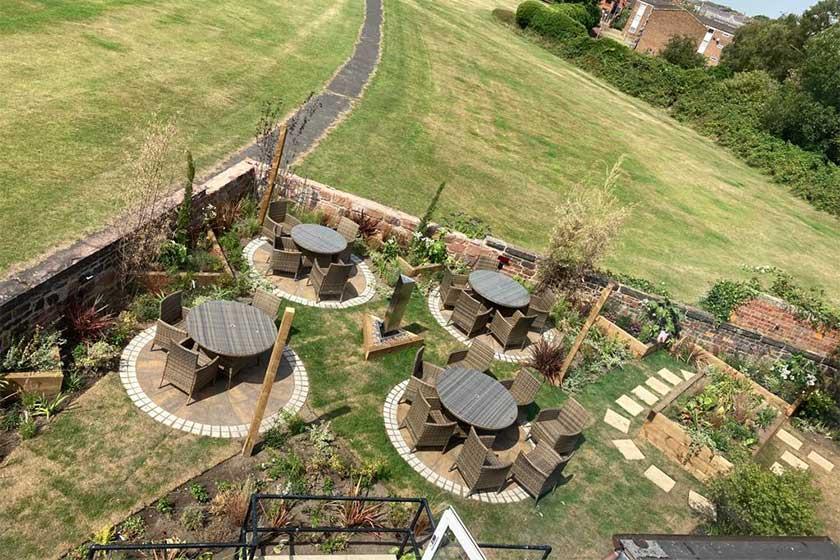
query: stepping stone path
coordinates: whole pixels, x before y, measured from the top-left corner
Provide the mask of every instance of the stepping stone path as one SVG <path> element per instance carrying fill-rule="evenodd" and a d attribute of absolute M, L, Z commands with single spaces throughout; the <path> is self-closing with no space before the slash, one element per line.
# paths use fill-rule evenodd
<path fill-rule="evenodd" d="M 666 381 L 672 385 L 678 385 L 684 380 L 666 368 L 663 368 L 656 373 Z"/>
<path fill-rule="evenodd" d="M 658 402 L 659 398 L 652 392 L 640 385 L 635 387 L 631 392 L 637 397 L 648 405 L 652 406 Z"/>
<path fill-rule="evenodd" d="M 783 429 L 781 429 L 777 432 L 776 437 L 791 447 L 795 450 L 800 450 L 803 444 L 803 442 L 790 433 Z"/>
<path fill-rule="evenodd" d="M 644 476 L 661 489 L 667 493 L 671 491 L 677 482 L 674 480 L 654 465 L 652 465 L 645 471 Z"/>
<path fill-rule="evenodd" d="M 787 463 L 793 467 L 798 468 L 802 470 L 807 470 L 810 466 L 805 462 L 788 451 L 786 451 L 781 455 L 781 460 Z"/>
<path fill-rule="evenodd" d="M 778 475 L 782 475 L 785 471 L 785 467 L 780 464 L 781 463 L 775 462 L 771 465 L 770 470 L 773 472 Z"/>
<path fill-rule="evenodd" d="M 632 416 L 636 416 L 642 412 L 644 408 L 631 398 L 627 395 L 623 395 L 615 401 L 618 405 Z"/>
<path fill-rule="evenodd" d="M 712 502 L 702 495 L 691 490 L 689 490 L 688 499 L 688 504 L 690 508 L 699 513 L 713 518 L 716 517 L 716 511 Z"/>
<path fill-rule="evenodd" d="M 693 378 L 695 374 L 692 372 L 686 371 L 688 370 L 681 369 L 681 373 L 685 380 L 689 380 Z"/>
<path fill-rule="evenodd" d="M 632 440 L 626 439 L 622 440 L 612 440 L 612 442 L 624 457 L 627 460 L 644 460 L 645 457 Z"/>
<path fill-rule="evenodd" d="M 626 434 L 629 432 L 630 424 L 630 420 L 617 413 L 608 407 L 604 417 L 604 422 L 618 430 Z"/>
<path fill-rule="evenodd" d="M 653 377 L 649 377 L 645 382 L 646 386 L 647 385 L 657 393 L 663 396 L 667 394 L 670 390 L 670 387 L 658 379 Z"/>
<path fill-rule="evenodd" d="M 834 464 L 830 461 L 815 451 L 811 451 L 808 455 L 807 458 L 812 462 L 826 471 L 830 472 L 834 469 Z"/>

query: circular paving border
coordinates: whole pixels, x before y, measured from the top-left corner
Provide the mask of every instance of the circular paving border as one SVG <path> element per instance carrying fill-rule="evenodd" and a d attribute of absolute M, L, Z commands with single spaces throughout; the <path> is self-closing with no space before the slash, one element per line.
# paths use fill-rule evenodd
<path fill-rule="evenodd" d="M 277 296 L 292 302 L 311 307 L 326 309 L 344 309 L 364 304 L 371 300 L 375 295 L 376 280 L 375 276 L 366 263 L 355 255 L 350 256 L 353 263 L 365 278 L 365 288 L 362 293 L 355 297 L 342 302 L 336 301 L 323 301 L 319 302 L 291 294 L 271 284 L 270 289 Z M 263 236 L 250 241 L 242 251 L 249 265 L 251 276 L 261 281 L 266 279 L 256 269 L 254 258 L 257 249 L 264 244 L 269 245 L 268 241 Z"/>
<path fill-rule="evenodd" d="M 452 324 L 448 324 L 442 313 L 442 306 L 439 291 L 439 287 L 435 287 L 430 291 L 428 299 L 428 309 L 439 325 L 457 340 L 467 346 L 471 345 L 472 341 Z M 527 354 L 517 355 L 507 352 L 495 352 L 495 360 L 510 363 L 520 363 L 526 361 L 529 357 Z M 541 336 L 548 341 L 553 341 L 556 335 L 553 328 L 542 333 Z"/>
<path fill-rule="evenodd" d="M 467 497 L 468 489 L 463 485 L 440 476 L 427 466 L 412 452 L 399 431 L 397 413 L 399 403 L 409 380 L 405 380 L 394 387 L 390 392 L 385 401 L 383 412 L 385 427 L 389 439 L 399 455 L 404 460 L 421 476 L 426 480 L 437 487 L 462 497 Z M 505 503 L 515 503 L 531 498 L 528 494 L 516 484 L 512 482 L 507 489 L 501 492 L 476 492 L 467 498 L 486 503 L 500 504 Z"/>
<path fill-rule="evenodd" d="M 119 371 L 121 381 L 133 403 L 144 412 L 155 420 L 169 427 L 197 435 L 221 438 L 243 438 L 248 435 L 249 424 L 229 425 L 211 425 L 190 421 L 171 414 L 152 401 L 140 386 L 137 379 L 136 364 L 140 351 L 154 339 L 156 327 L 152 326 L 139 333 L 125 348 L 121 357 Z M 306 400 L 309 390 L 308 376 L 302 361 L 292 349 L 288 347 L 284 349 L 283 356 L 291 365 L 294 388 L 289 402 L 278 412 L 265 418 L 261 423 L 260 433 L 272 427 L 283 411 L 294 414 L 301 410 Z"/>

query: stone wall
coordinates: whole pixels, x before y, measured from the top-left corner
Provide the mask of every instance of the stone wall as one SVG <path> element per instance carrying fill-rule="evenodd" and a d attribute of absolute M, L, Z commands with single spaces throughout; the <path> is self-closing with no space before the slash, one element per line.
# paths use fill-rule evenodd
<path fill-rule="evenodd" d="M 62 319 L 69 304 L 76 301 L 88 306 L 99 296 L 104 303 L 115 303 L 121 299 L 117 276 L 119 234 L 115 228 L 108 228 L 76 242 L 69 247 L 50 254 L 37 264 L 0 282 L 0 347 L 6 346 L 14 336 L 29 332 L 37 325 L 47 325 Z M 255 174 L 253 162 L 246 160 L 222 172 L 195 189 L 192 208 L 199 209 L 208 204 L 218 205 L 228 200 L 237 200 L 253 190 Z M 171 214 L 183 198 L 183 192 L 178 192 L 167 199 L 164 209 Z"/>

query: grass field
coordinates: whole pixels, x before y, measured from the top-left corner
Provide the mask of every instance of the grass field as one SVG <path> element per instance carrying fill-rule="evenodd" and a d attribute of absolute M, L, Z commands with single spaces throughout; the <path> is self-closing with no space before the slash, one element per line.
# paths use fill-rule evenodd
<path fill-rule="evenodd" d="M 419 215 L 439 182 L 448 180 L 439 215 L 458 208 L 488 220 L 496 235 L 537 250 L 546 247 L 556 204 L 565 190 L 575 182 L 602 180 L 605 170 L 626 154 L 618 195 L 634 207 L 619 247 L 606 264 L 612 269 L 664 282 L 681 299 L 695 301 L 717 277 L 739 277 L 739 265 L 776 265 L 796 274 L 804 283 L 824 286 L 840 302 L 835 263 L 840 262 L 840 222 L 810 207 L 698 134 L 670 119 L 666 113 L 620 93 L 552 55 L 495 20 L 490 12 L 497 7 L 515 8 L 515 0 L 386 0 L 383 60 L 364 99 L 346 121 L 303 162 L 302 174 Z"/>
<path fill-rule="evenodd" d="M 199 3 L 170 0 L 5 0 L 0 3 L 0 52 L 4 52 L 0 75 L 4 95 L 0 96 L 0 194 L 0 272 L 98 227 L 115 214 L 114 201 L 126 168 L 124 154 L 136 151 L 144 126 L 152 118 L 175 118 L 185 145 L 192 149 L 201 170 L 251 139 L 262 103 L 279 98 L 288 112 L 324 83 L 352 51 L 363 16 L 363 3 L 353 0 L 207 0 Z"/>

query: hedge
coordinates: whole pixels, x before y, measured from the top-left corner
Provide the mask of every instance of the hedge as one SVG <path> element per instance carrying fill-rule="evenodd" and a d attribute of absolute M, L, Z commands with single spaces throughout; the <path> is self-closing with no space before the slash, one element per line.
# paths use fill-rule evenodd
<path fill-rule="evenodd" d="M 516 22 L 519 27 L 523 29 L 528 27 L 534 15 L 539 12 L 544 8 L 543 4 L 537 0 L 527 0 L 519 5 L 516 11 Z"/>
<path fill-rule="evenodd" d="M 588 30 L 598 25 L 600 21 L 600 11 L 597 6 L 591 4 L 573 3 L 563 3 L 552 6 L 552 9 L 565 14 L 581 24 Z"/>
<path fill-rule="evenodd" d="M 562 6 L 547 6 L 534 0 L 528 0 L 519 6 L 516 17 L 517 23 L 520 27 L 531 30 L 546 38 L 557 40 L 564 40 L 588 34 L 586 28 L 580 23 L 559 9 Z M 574 4 L 562 5 L 563 8 L 570 7 L 575 11 Z"/>

